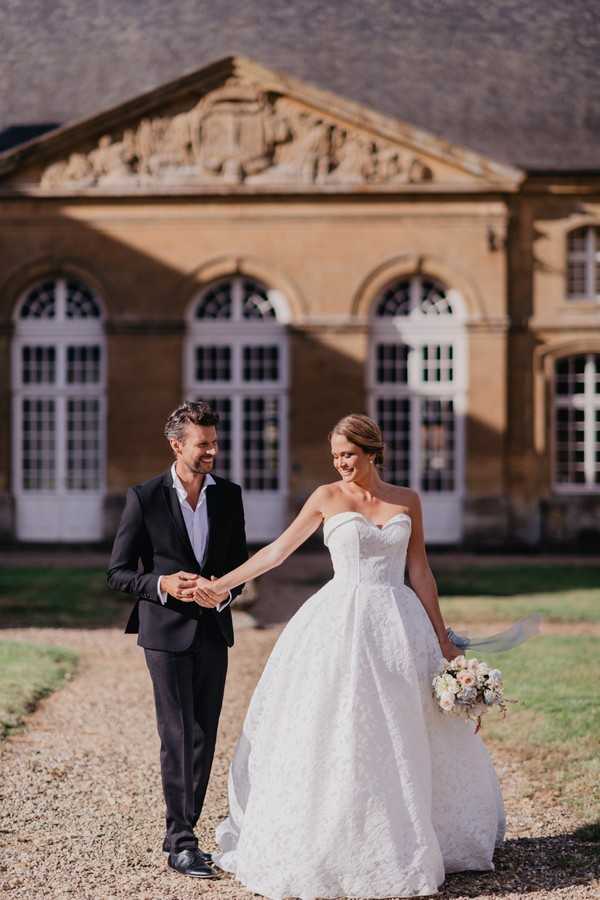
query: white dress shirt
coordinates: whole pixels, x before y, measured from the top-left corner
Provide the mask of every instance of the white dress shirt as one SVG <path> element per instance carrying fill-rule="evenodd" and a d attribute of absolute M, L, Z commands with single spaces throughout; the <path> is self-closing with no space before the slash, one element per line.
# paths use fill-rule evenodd
<path fill-rule="evenodd" d="M 207 487 L 216 483 L 210 472 L 205 475 L 202 488 L 195 509 L 193 509 L 188 501 L 186 489 L 176 472 L 176 463 L 172 464 L 171 471 L 173 486 L 176 491 L 181 508 L 187 532 L 198 564 L 202 567 L 205 563 L 208 546 L 209 527 L 206 498 Z M 158 580 L 157 586 L 159 599 L 163 605 L 167 603 L 167 592 L 162 590 L 161 586 L 162 576 Z M 217 605 L 216 609 L 220 612 L 226 608 L 232 600 L 231 591 L 229 591 L 229 598 Z"/>

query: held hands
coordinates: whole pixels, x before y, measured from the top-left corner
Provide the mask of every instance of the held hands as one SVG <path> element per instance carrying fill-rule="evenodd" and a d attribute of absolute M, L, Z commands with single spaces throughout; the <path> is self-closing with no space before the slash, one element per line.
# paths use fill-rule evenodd
<path fill-rule="evenodd" d="M 182 571 L 169 575 L 162 575 L 160 581 L 161 589 L 166 592 L 171 596 L 183 602 L 194 602 L 194 594 L 199 577 L 198 575 Z"/>
<path fill-rule="evenodd" d="M 229 596 L 229 590 L 221 590 L 213 583 L 218 580 L 212 575 L 210 581 L 201 577 L 198 577 L 193 597 L 194 601 L 204 608 L 215 608 Z"/>

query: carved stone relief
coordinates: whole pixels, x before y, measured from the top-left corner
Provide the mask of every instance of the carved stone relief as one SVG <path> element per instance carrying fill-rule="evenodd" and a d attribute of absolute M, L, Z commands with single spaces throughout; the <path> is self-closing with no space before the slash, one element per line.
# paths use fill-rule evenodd
<path fill-rule="evenodd" d="M 76 153 L 47 167 L 41 178 L 40 187 L 46 189 L 116 186 L 205 185 L 327 185 L 340 186 L 404 184 L 430 181 L 433 175 L 426 163 L 406 150 L 354 128 L 344 127 L 322 114 L 308 110 L 295 101 L 235 79 L 204 97 L 189 111 L 166 117 L 146 118 L 117 138 L 107 135 L 102 136 L 94 149 L 86 153 Z"/>

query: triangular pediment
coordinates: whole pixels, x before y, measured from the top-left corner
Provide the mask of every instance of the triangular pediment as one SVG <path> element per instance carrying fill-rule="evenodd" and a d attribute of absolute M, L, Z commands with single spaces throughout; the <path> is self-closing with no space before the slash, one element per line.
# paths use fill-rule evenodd
<path fill-rule="evenodd" d="M 60 129 L 0 156 L 0 190 L 39 195 L 205 193 L 340 193 L 515 191 L 523 178 L 521 171 L 452 145 L 415 128 L 236 56 L 223 61 L 84 121 Z"/>

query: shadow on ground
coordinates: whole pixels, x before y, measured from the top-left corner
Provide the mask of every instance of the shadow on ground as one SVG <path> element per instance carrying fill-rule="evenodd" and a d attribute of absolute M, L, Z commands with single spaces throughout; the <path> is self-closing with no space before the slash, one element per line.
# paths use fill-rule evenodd
<path fill-rule="evenodd" d="M 494 859 L 497 870 L 486 873 L 461 873 L 448 876 L 439 898 L 466 897 L 516 895 L 526 895 L 530 893 L 557 891 L 589 884 L 596 878 L 600 877 L 600 822 L 578 828 L 575 832 L 536 838 L 522 838 L 507 840 L 501 849 L 497 850 Z"/>

